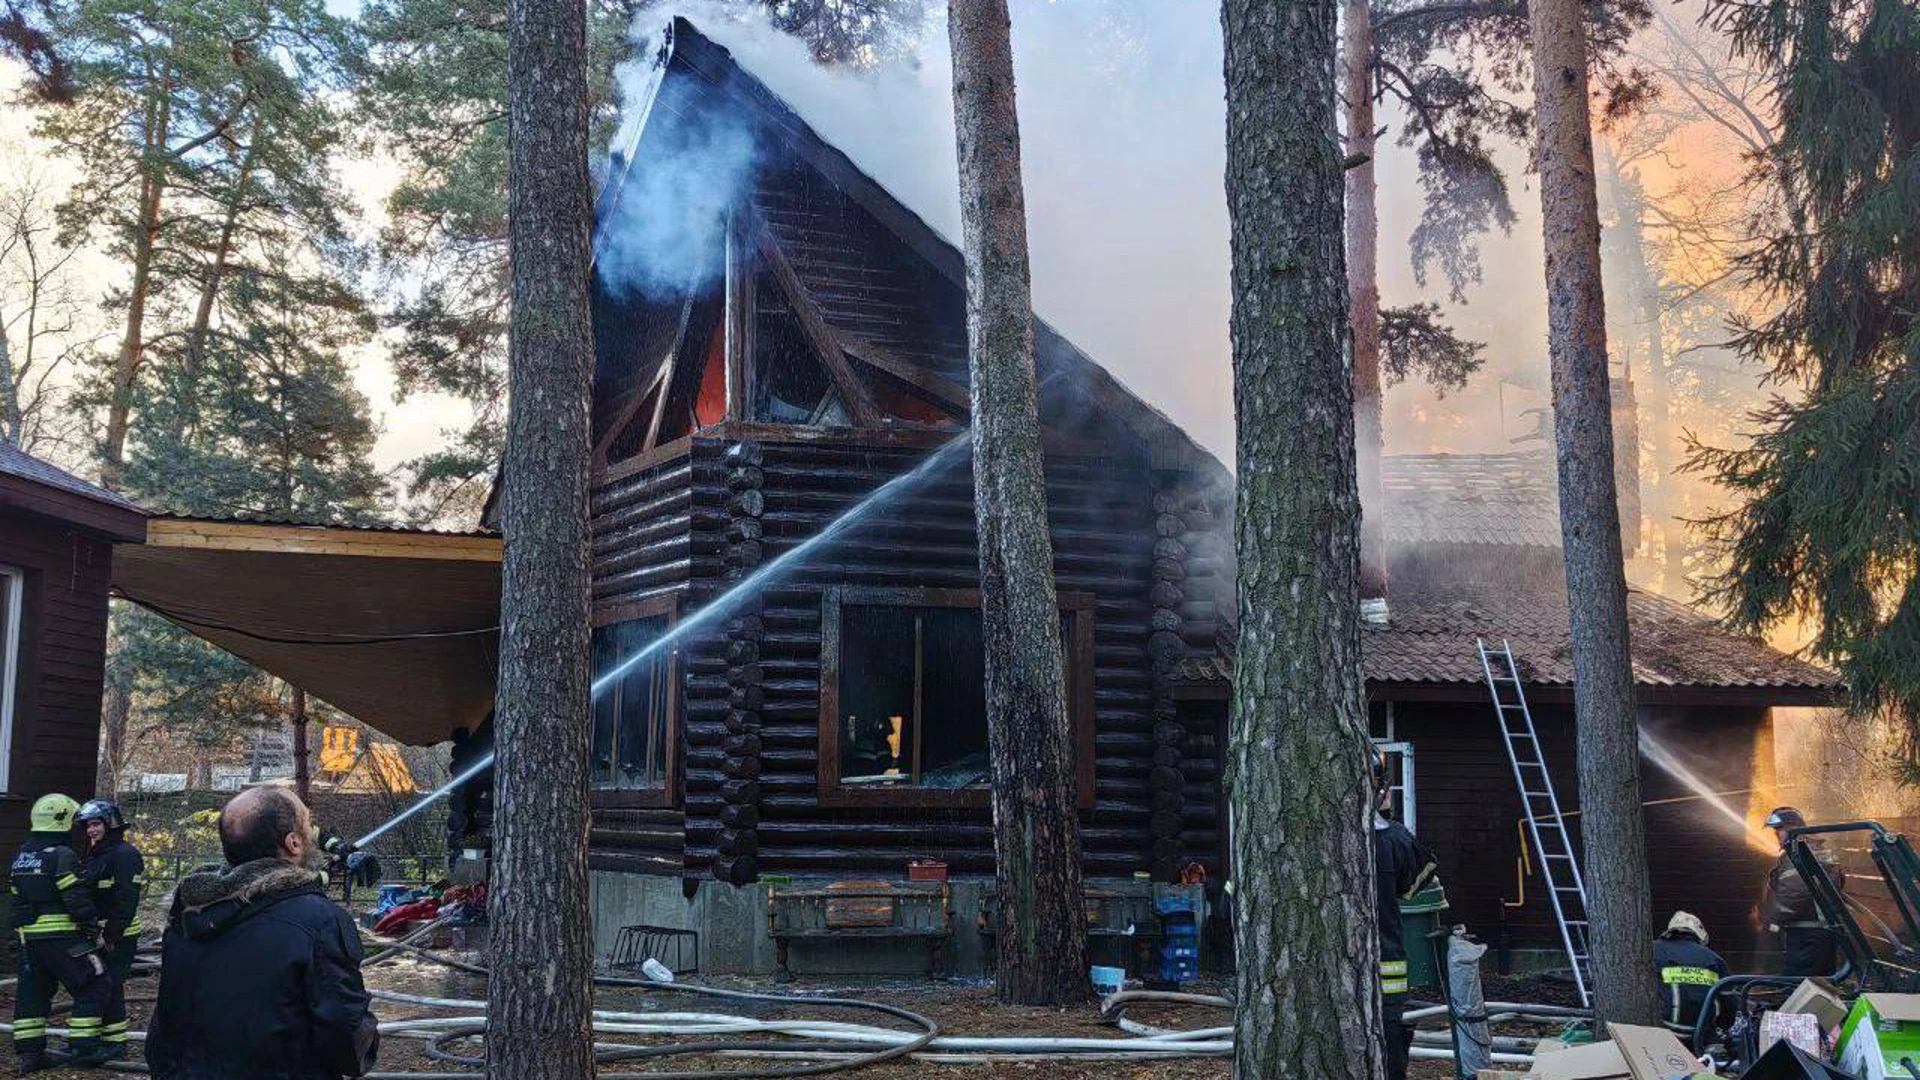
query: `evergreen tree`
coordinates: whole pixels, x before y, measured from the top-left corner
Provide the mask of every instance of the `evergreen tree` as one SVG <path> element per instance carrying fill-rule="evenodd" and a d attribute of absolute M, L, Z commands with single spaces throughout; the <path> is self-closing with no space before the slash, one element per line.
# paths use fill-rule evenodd
<path fill-rule="evenodd" d="M 46 33 L 69 67 L 74 93 L 65 104 L 44 96 L 38 132 L 81 173 L 61 211 L 71 237 L 98 241 L 126 267 L 128 284 L 108 299 L 121 324 L 119 347 L 94 380 L 91 402 L 105 413 L 99 446 L 101 483 L 119 488 L 137 423 L 135 400 L 149 371 L 166 362 L 168 349 L 192 360 L 203 343 L 234 244 L 250 233 L 276 227 L 302 244 L 274 252 L 276 262 L 294 261 L 297 253 L 341 244 L 340 208 L 343 197 L 328 171 L 328 156 L 339 143 L 338 117 L 329 97 L 356 63 L 356 43 L 347 25 L 327 14 L 319 0 L 90 0 L 84 3 L 44 0 Z"/>
<path fill-rule="evenodd" d="M 1744 502 L 1708 521 L 1707 532 L 1728 568 L 1711 582 L 1707 595 L 1727 606 L 1732 624 L 1755 631 L 1805 618 L 1814 630 L 1811 653 L 1840 667 L 1861 710 L 1898 712 L 1911 727 L 1920 713 L 1920 483 L 1920 229 L 1920 12 L 1910 0 L 1716 0 L 1708 18 L 1731 37 L 1735 55 L 1764 71 L 1778 112 L 1777 139 L 1756 160 L 1756 182 L 1778 187 L 1777 210 L 1754 224 L 1760 239 L 1739 260 L 1747 281 L 1778 305 L 1768 318 L 1735 320 L 1736 347 L 1801 396 L 1778 396 L 1752 416 L 1752 443 L 1731 449 L 1696 446 L 1690 464 L 1710 474 Z"/>

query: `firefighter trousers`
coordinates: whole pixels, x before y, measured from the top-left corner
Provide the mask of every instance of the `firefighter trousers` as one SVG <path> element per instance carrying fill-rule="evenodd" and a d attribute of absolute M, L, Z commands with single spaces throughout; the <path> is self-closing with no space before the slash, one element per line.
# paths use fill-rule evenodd
<path fill-rule="evenodd" d="M 105 954 L 106 977 L 111 986 L 103 1008 L 101 1035 L 102 1042 L 114 1047 L 124 1046 L 127 1041 L 128 1018 L 126 1007 L 125 985 L 135 961 L 138 941 L 130 936 L 125 936 Z"/>
<path fill-rule="evenodd" d="M 1382 994 L 1381 1023 L 1386 1074 L 1389 1080 L 1406 1080 L 1415 1030 L 1404 1022 L 1406 1003 L 1406 993 Z"/>
<path fill-rule="evenodd" d="M 16 1054 L 25 1056 L 45 1054 L 48 1020 L 56 988 L 65 988 L 73 1000 L 73 1008 L 66 1026 L 70 1029 L 69 1047 L 75 1054 L 88 1053 L 98 1045 L 111 984 L 105 973 L 96 972 L 88 957 L 70 955 L 77 941 L 71 938 L 28 939 L 20 947 L 13 1036 Z"/>

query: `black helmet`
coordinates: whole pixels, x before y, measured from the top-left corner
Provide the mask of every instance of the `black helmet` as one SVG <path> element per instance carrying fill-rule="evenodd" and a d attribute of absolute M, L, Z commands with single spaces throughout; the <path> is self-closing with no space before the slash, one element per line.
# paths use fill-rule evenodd
<path fill-rule="evenodd" d="M 83 825 L 88 821 L 100 820 L 109 831 L 124 829 L 126 824 L 122 811 L 114 801 L 103 799 L 93 799 L 82 805 L 76 816 L 76 820 Z"/>
<path fill-rule="evenodd" d="M 1792 807 L 1779 807 L 1770 813 L 1764 824 L 1767 829 L 1783 829 L 1804 827 L 1806 822 L 1802 814 L 1796 809 Z"/>

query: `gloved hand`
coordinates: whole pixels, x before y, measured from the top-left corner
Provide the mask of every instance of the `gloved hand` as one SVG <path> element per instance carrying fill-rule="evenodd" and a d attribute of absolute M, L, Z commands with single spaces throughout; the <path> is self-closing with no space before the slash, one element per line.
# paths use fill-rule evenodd
<path fill-rule="evenodd" d="M 106 970 L 102 955 L 97 951 L 86 953 L 86 958 L 95 976 L 99 976 L 104 974 Z"/>

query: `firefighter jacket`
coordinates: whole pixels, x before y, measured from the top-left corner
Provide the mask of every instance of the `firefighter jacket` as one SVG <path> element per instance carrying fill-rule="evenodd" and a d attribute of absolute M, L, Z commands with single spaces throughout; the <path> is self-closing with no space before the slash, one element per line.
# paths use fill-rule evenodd
<path fill-rule="evenodd" d="M 1728 966 L 1719 954 L 1687 932 L 1677 932 L 1663 936 L 1655 942 L 1655 964 L 1662 985 L 1663 1019 L 1669 1026 L 1688 1031 L 1693 1030 L 1708 993 L 1716 983 L 1727 975 Z"/>
<path fill-rule="evenodd" d="M 82 884 L 79 859 L 68 846 L 66 833 L 32 832 L 10 866 L 9 881 L 11 900 L 10 926 L 20 940 L 47 939 L 91 942 L 96 929 L 97 915 L 89 890 Z"/>
<path fill-rule="evenodd" d="M 1376 891 L 1382 992 L 1387 995 L 1402 994 L 1408 990 L 1407 954 L 1402 935 L 1400 901 L 1411 897 L 1434 879 L 1437 865 L 1431 853 L 1405 826 L 1376 813 L 1373 832 L 1376 861 Z"/>
<path fill-rule="evenodd" d="M 143 856 L 116 831 L 108 835 L 89 852 L 82 873 L 83 879 L 91 886 L 94 905 L 103 924 L 103 936 L 108 947 L 114 947 L 122 937 L 138 938 L 143 930 L 139 909 L 145 882 Z"/>
<path fill-rule="evenodd" d="M 1761 906 L 1761 919 L 1773 929 L 1796 927 L 1819 927 L 1825 925 L 1811 889 L 1784 850 L 1769 873 Z M 1846 873 L 1820 846 L 1814 845 L 1811 850 L 1837 888 L 1844 891 Z"/>
<path fill-rule="evenodd" d="M 154 1080 L 325 1080 L 365 1074 L 375 1063 L 379 1033 L 360 971 L 362 955 L 358 931 L 350 915 L 323 894 L 320 874 L 273 859 L 265 859 L 187 875 L 176 890 L 164 938 L 160 986 L 144 1050 Z"/>

